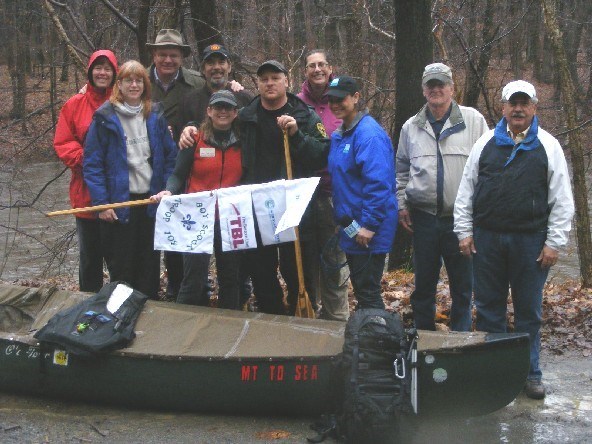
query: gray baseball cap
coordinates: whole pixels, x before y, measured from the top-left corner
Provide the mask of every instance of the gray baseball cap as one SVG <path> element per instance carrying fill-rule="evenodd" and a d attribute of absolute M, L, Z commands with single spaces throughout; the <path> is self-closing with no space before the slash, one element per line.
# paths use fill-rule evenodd
<path fill-rule="evenodd" d="M 227 90 L 223 90 L 215 92 L 211 96 L 209 102 L 210 106 L 221 103 L 225 103 L 230 105 L 236 108 L 238 105 L 235 97 L 233 93 Z"/>
<path fill-rule="evenodd" d="M 452 72 L 450 67 L 442 63 L 434 63 L 426 66 L 423 73 L 422 80 L 422 85 L 425 85 L 428 81 L 433 80 L 438 80 L 444 83 L 450 83 L 453 81 L 452 76 Z"/>

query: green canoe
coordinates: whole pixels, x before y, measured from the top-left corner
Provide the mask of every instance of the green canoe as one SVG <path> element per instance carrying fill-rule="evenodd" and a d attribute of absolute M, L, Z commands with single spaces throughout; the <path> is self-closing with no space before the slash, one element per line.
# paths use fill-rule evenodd
<path fill-rule="evenodd" d="M 342 349 L 345 323 L 214 309 L 151 301 L 147 302 L 136 324 L 136 337 L 129 347 L 95 358 L 82 358 L 38 342 L 32 335 L 55 314 L 83 300 L 90 294 L 56 290 L 52 288 L 34 288 L 0 285 L 0 390 L 144 408 L 240 414 L 298 414 L 308 416 L 329 411 L 331 407 L 331 392 L 336 381 L 333 372 L 334 361 Z M 420 331 L 414 356 L 414 404 L 419 415 L 450 414 L 467 417 L 490 413 L 510 403 L 521 390 L 527 375 L 529 363 L 529 344 L 527 334 L 444 333 Z"/>

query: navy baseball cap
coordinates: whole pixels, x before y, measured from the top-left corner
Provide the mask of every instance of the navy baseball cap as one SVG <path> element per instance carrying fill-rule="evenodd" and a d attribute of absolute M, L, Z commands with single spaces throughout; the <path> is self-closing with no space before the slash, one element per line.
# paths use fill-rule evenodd
<path fill-rule="evenodd" d="M 351 77 L 347 76 L 341 76 L 333 79 L 329 84 L 327 95 L 333 97 L 344 98 L 348 95 L 353 95 L 360 90 L 356 80 Z"/>

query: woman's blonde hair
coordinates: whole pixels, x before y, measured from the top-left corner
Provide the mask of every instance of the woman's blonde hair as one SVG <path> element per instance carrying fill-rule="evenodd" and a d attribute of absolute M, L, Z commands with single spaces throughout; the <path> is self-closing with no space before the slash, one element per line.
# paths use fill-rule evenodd
<path fill-rule="evenodd" d="M 135 60 L 130 60 L 121 65 L 118 72 L 116 81 L 114 85 L 112 93 L 109 100 L 112 104 L 123 104 L 124 99 L 120 89 L 119 83 L 124 79 L 134 76 L 143 80 L 143 92 L 141 96 L 143 107 L 143 115 L 145 119 L 149 116 L 151 109 L 151 84 L 148 72 L 144 66 L 139 62 Z"/>

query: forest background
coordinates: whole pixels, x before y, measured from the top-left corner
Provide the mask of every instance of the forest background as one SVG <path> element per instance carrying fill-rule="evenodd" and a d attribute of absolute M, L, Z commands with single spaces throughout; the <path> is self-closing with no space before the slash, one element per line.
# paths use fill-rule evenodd
<path fill-rule="evenodd" d="M 576 204 L 575 230 L 581 280 L 577 290 L 592 288 L 592 246 L 589 215 L 590 157 L 592 114 L 592 3 L 588 0 L 333 0 L 30 0 L 0 0 L 0 30 L 3 40 L 0 52 L 0 236 L 5 251 L 0 257 L 0 278 L 13 250 L 25 239 L 42 244 L 46 262 L 44 277 L 58 276 L 64 272 L 65 255 L 76 240 L 73 228 L 51 243 L 20 228 L 19 217 L 24 209 L 45 212 L 44 192 L 58 176 L 42 182 L 28 182 L 25 190 L 19 180 L 23 167 L 34 162 L 56 160 L 52 145 L 53 131 L 62 104 L 85 84 L 86 60 L 95 49 L 112 48 L 119 60 L 140 59 L 147 67 L 152 61 L 145 42 L 153 42 L 159 28 L 178 28 L 193 49 L 184 66 L 199 70 L 201 50 L 210 43 L 224 43 L 233 55 L 233 77 L 255 92 L 256 68 L 262 61 L 273 58 L 282 61 L 290 71 L 291 91 L 298 92 L 304 79 L 304 54 L 312 48 L 326 48 L 335 73 L 351 75 L 359 79 L 368 108 L 391 136 L 395 150 L 401 125 L 425 104 L 421 92 L 421 74 L 425 65 L 437 60 L 453 67 L 457 102 L 480 109 L 491 128 L 501 117 L 500 89 L 510 80 L 525 79 L 535 84 L 540 98 L 538 110 L 544 128 L 560 140 L 571 166 Z M 409 239 L 399 235 L 390 257 L 390 269 L 404 267 L 410 262 Z M 590 292 L 583 295 L 590 302 Z"/>

